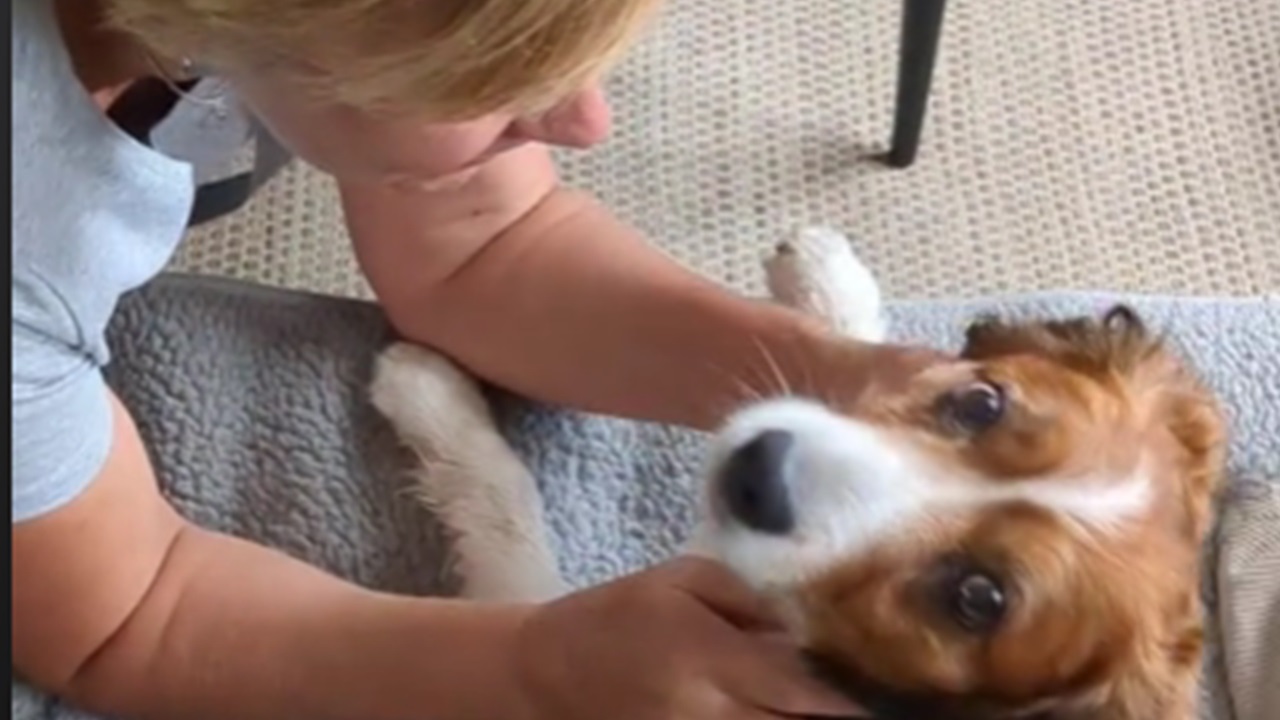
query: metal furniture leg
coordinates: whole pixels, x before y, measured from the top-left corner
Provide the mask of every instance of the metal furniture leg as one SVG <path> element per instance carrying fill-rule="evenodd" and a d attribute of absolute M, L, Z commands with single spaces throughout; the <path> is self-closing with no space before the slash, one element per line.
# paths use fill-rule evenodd
<path fill-rule="evenodd" d="M 897 96 L 891 148 L 887 156 L 888 165 L 898 168 L 906 168 L 914 162 L 918 149 L 924 122 L 942 26 L 946 0 L 904 0 L 900 38 Z"/>

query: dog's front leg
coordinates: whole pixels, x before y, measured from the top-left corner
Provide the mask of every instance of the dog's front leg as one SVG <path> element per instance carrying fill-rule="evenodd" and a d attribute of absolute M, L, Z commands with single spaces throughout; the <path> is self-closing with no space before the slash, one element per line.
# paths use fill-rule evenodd
<path fill-rule="evenodd" d="M 385 350 L 376 362 L 371 399 L 422 464 L 416 470 L 418 496 L 442 524 L 453 543 L 453 560 L 463 583 L 462 595 L 473 600 L 544 602 L 567 591 L 549 544 L 540 495 L 532 475 L 498 430 L 486 400 L 475 382 L 443 356 L 412 344 L 398 343 Z"/>
<path fill-rule="evenodd" d="M 886 337 L 886 326 L 879 287 L 873 275 L 856 257 L 847 238 L 833 230 L 816 227 L 801 230 L 794 239 L 780 243 L 764 264 L 768 290 L 775 301 L 826 321 L 833 332 L 869 342 L 883 342 Z"/>

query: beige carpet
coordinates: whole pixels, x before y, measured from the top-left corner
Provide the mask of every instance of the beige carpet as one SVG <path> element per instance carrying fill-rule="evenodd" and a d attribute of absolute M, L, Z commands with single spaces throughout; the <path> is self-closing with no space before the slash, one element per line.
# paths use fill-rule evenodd
<path fill-rule="evenodd" d="M 747 0 L 673 0 L 662 22 L 610 82 L 619 122 L 612 140 L 595 151 L 562 157 L 568 179 L 593 189 L 679 259 L 732 286 L 759 288 L 758 258 L 789 229 L 799 224 L 826 223 L 848 231 L 892 297 L 968 296 L 999 291 L 1063 288 L 1194 294 L 1260 294 L 1280 291 L 1280 0 L 1149 0 L 1139 3 L 1080 0 L 951 0 L 923 149 L 913 169 L 891 171 L 868 158 L 887 142 L 892 112 L 899 0 L 796 0 L 767 4 Z M 272 183 L 246 211 L 195 232 L 175 261 L 175 267 L 333 293 L 364 295 L 329 184 L 297 166 Z"/>

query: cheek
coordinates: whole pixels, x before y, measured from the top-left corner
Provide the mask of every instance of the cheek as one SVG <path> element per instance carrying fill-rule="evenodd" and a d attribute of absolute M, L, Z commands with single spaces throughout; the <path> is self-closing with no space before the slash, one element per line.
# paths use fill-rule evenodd
<path fill-rule="evenodd" d="M 499 117 L 485 118 L 466 123 L 432 124 L 410 119 L 391 119 L 375 117 L 348 107 L 310 105 L 295 96 L 251 83 L 237 85 L 251 109 L 280 141 L 302 160 L 324 171 L 344 179 L 379 180 L 405 178 L 429 180 L 443 177 L 477 164 L 501 149 L 508 120 Z"/>
<path fill-rule="evenodd" d="M 412 141 L 418 149 L 413 153 L 419 170 L 427 172 L 431 176 L 439 176 L 476 166 L 500 153 L 520 146 L 523 142 L 505 135 L 507 124 L 501 120 L 493 120 L 464 125 L 446 125 L 423 128 Z"/>
<path fill-rule="evenodd" d="M 369 121 L 357 121 L 349 125 L 349 141 L 325 143 L 326 157 L 333 172 L 342 177 L 359 177 L 377 180 L 408 180 L 429 181 L 442 178 L 476 166 L 493 155 L 500 144 L 501 127 L 482 125 L 471 127 L 435 126 L 405 123 L 377 123 Z"/>

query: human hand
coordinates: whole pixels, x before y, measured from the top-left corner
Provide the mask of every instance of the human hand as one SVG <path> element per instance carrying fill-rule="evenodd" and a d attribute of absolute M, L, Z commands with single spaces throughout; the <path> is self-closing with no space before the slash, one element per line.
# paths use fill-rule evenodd
<path fill-rule="evenodd" d="M 606 717 L 618 720 L 762 720 L 785 717 L 856 717 L 859 709 L 809 676 L 795 647 L 780 640 L 780 628 L 761 601 L 726 569 L 706 559 L 682 558 L 604 585 L 572 595 L 533 611 L 522 629 L 515 658 L 528 714 L 534 720 L 595 720 Z"/>

